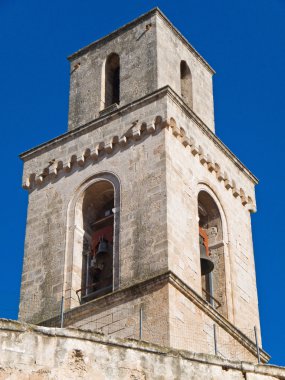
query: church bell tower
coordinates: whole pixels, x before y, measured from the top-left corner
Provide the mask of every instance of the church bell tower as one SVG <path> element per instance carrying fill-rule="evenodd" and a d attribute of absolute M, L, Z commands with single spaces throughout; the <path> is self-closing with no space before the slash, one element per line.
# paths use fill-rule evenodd
<path fill-rule="evenodd" d="M 258 180 L 220 140 L 215 133 L 212 83 L 213 69 L 156 7 L 146 14 L 70 56 L 70 87 L 68 132 L 22 154 L 24 164 L 23 187 L 29 192 L 29 200 L 19 319 L 27 322 L 47 326 L 60 326 L 60 308 L 64 310 L 64 327 L 89 329 L 124 338 L 129 337 L 196 352 L 214 353 L 213 333 L 217 336 L 220 354 L 230 359 L 256 361 L 255 346 L 252 335 L 255 327 L 260 342 L 260 329 L 250 215 L 255 209 L 255 186 Z M 268 361 L 268 355 L 260 348 L 262 362 Z"/>

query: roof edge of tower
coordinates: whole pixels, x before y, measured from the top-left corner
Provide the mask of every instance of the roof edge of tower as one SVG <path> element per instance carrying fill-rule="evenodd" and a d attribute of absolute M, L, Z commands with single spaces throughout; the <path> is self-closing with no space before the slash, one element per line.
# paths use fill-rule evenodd
<path fill-rule="evenodd" d="M 157 14 L 166 24 L 172 31 L 187 47 L 196 57 L 208 70 L 211 74 L 215 74 L 215 71 L 207 62 L 189 42 L 179 31 L 166 16 L 157 6 L 132 21 L 126 24 L 112 32 L 103 37 L 80 49 L 74 53 L 68 56 L 67 59 L 70 61 L 77 58 L 81 56 L 90 50 L 103 43 L 113 39 L 117 36 L 126 31 L 132 28 L 147 19 L 151 16 Z"/>

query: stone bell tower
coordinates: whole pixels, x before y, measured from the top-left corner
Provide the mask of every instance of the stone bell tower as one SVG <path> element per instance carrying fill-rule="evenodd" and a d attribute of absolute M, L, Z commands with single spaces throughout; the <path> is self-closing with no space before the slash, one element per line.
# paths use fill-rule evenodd
<path fill-rule="evenodd" d="M 255 349 L 251 333 L 256 325 L 260 340 L 260 332 L 250 213 L 255 211 L 255 177 L 215 135 L 212 84 L 213 69 L 185 39 L 156 7 L 146 14 L 70 56 L 69 132 L 21 154 L 24 165 L 23 186 L 29 193 L 29 202 L 19 318 L 24 321 L 49 326 L 59 326 L 61 300 L 64 299 L 64 326 L 92 329 L 116 336 L 138 338 L 140 317 L 142 339 L 169 346 L 198 352 L 213 353 L 213 325 L 220 341 L 219 350 L 225 357 L 243 360 L 255 360 Z M 268 361 L 268 355 L 261 349 L 261 361 Z"/>

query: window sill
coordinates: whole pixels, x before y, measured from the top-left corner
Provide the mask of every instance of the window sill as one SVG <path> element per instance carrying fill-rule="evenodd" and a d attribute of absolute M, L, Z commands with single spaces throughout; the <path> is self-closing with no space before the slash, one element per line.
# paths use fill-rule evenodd
<path fill-rule="evenodd" d="M 120 106 L 116 103 L 113 104 L 100 111 L 99 114 L 101 116 L 103 116 L 109 113 L 118 109 L 119 107 Z"/>

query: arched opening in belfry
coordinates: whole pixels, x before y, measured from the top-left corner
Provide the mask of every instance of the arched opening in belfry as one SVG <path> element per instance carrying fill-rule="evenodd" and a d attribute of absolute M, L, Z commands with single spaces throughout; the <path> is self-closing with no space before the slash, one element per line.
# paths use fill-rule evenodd
<path fill-rule="evenodd" d="M 113 291 L 113 269 L 114 244 L 113 240 L 114 232 L 114 188 L 111 182 L 104 180 L 99 180 L 88 187 L 85 191 L 82 204 L 83 230 L 82 259 L 82 266 L 81 287 L 80 291 L 81 302 L 85 302 Z"/>
<path fill-rule="evenodd" d="M 192 77 L 190 69 L 186 62 L 187 61 L 182 60 L 180 64 L 180 74 L 181 92 L 181 96 L 184 102 L 191 108 L 193 107 L 192 83 Z"/>
<path fill-rule="evenodd" d="M 113 104 L 119 104 L 120 100 L 120 58 L 118 54 L 112 52 L 107 58 L 105 66 L 105 109 Z"/>
<path fill-rule="evenodd" d="M 199 233 L 200 258 L 201 266 L 202 292 L 203 298 L 222 314 L 227 317 L 226 296 L 225 265 L 222 218 L 218 207 L 216 203 L 207 191 L 201 191 L 198 196 Z"/>

